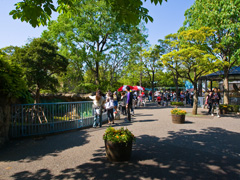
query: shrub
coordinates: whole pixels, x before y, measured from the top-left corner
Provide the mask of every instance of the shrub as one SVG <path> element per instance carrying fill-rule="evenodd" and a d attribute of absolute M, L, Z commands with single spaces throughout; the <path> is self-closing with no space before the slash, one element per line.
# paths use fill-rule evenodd
<path fill-rule="evenodd" d="M 183 102 L 171 102 L 171 105 L 182 106 L 184 106 Z"/>
<path fill-rule="evenodd" d="M 221 104 L 223 105 L 219 105 L 219 109 L 224 109 L 228 111 L 229 112 L 239 112 L 239 108 L 240 106 L 238 105 L 233 105 Z"/>

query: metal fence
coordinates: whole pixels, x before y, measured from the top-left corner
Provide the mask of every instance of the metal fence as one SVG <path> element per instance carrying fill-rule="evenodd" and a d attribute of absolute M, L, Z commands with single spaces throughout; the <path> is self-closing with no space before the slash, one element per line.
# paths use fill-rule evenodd
<path fill-rule="evenodd" d="M 14 138 L 19 137 L 37 135 L 53 133 L 57 132 L 70 130 L 90 126 L 92 125 L 94 120 L 92 108 L 92 101 L 83 101 L 81 102 L 72 102 L 50 103 L 26 104 L 22 104 L 12 105 L 11 114 L 10 137 Z M 107 120 L 107 115 L 103 112 L 103 122 Z"/>

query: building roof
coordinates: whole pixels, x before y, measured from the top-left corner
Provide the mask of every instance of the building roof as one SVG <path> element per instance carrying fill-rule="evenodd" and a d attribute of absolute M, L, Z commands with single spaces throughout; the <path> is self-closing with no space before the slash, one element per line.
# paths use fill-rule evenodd
<path fill-rule="evenodd" d="M 217 81 L 221 81 L 223 78 L 224 71 L 218 71 L 213 73 L 203 76 L 202 75 L 200 79 L 203 80 Z M 228 75 L 229 76 L 229 80 L 240 80 L 240 66 L 236 66 L 236 67 L 231 68 Z"/>

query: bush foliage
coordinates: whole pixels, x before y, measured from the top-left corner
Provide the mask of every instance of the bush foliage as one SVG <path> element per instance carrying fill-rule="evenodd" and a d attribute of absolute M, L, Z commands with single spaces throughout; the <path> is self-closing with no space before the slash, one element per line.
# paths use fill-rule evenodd
<path fill-rule="evenodd" d="M 171 102 L 171 105 L 182 106 L 184 106 L 183 102 Z"/>

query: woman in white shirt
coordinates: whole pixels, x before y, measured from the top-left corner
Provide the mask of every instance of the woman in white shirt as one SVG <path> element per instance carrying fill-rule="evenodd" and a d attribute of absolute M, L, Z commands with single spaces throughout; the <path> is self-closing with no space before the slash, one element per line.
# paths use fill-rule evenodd
<path fill-rule="evenodd" d="M 100 128 L 102 125 L 102 109 L 104 105 L 105 101 L 101 94 L 101 91 L 99 90 L 97 91 L 95 96 L 89 96 L 89 98 L 93 99 L 93 104 L 94 116 L 94 120 L 93 127 L 97 127 L 99 125 Z"/>
<path fill-rule="evenodd" d="M 113 109 L 114 108 L 113 97 L 112 93 L 108 93 L 108 97 L 105 104 L 105 107 L 107 111 L 108 119 L 108 124 L 111 125 L 109 124 L 114 124 Z"/>

